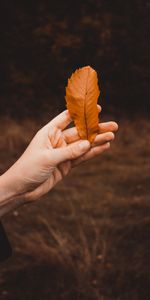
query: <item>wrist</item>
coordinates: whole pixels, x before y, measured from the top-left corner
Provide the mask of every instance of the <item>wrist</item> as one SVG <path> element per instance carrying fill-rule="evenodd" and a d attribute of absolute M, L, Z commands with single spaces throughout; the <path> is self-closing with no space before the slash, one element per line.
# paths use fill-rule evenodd
<path fill-rule="evenodd" d="M 16 208 L 25 203 L 25 198 L 23 194 L 21 195 L 18 194 L 14 183 L 10 176 L 9 172 L 7 172 L 0 176 L 0 217 L 1 217 L 10 211 Z"/>
<path fill-rule="evenodd" d="M 0 203 L 4 201 L 4 200 L 8 201 L 6 200 L 13 198 L 17 196 L 17 192 L 14 182 L 9 173 L 9 171 L 7 171 L 7 172 L 0 176 Z"/>

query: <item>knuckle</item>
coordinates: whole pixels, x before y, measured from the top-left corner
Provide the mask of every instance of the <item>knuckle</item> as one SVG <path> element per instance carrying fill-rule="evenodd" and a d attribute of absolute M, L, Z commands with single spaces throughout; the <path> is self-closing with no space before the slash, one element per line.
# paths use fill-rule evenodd
<path fill-rule="evenodd" d="M 70 147 L 70 155 L 71 159 L 73 159 L 77 157 L 77 151 L 78 153 L 77 148 L 78 147 Z"/>
<path fill-rule="evenodd" d="M 48 130 L 48 134 L 49 136 L 53 136 L 56 132 L 56 128 L 52 126 L 50 126 Z"/>

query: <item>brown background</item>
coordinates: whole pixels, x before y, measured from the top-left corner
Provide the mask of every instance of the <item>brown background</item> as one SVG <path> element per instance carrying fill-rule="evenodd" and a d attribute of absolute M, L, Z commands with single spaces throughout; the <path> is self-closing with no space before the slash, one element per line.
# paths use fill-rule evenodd
<path fill-rule="evenodd" d="M 1 114 L 5 113 L 10 114 L 16 117 L 38 116 L 43 117 L 44 112 L 52 107 L 59 110 L 64 108 L 64 94 L 68 76 L 77 68 L 86 65 L 90 65 L 96 69 L 99 75 L 101 91 L 101 97 L 100 101 L 107 111 L 130 113 L 132 117 L 136 112 L 149 111 L 148 70 L 149 53 L 148 40 L 149 16 L 149 2 L 141 0 L 123 1 L 104 1 L 100 0 L 74 1 L 10 1 L 6 0 L 1 6 L 0 14 L 2 34 L 1 47 L 1 95 L 0 108 Z"/>
<path fill-rule="evenodd" d="M 44 1 L 10 1 L 6 0 L 1 3 L 0 14 L 1 29 L 0 54 L 1 65 L 0 74 L 0 168 L 1 174 L 18 159 L 38 129 L 65 108 L 64 94 L 68 76 L 78 67 L 90 65 L 98 71 L 101 94 L 99 102 L 103 108 L 100 121 L 114 119 L 119 123 L 119 130 L 108 152 L 76 169 L 49 193 L 36 203 L 20 208 L 10 213 L 2 219 L 13 248 L 13 257 L 0 265 L 0 300 L 7 300 L 106 300 L 150 300 L 150 214 L 149 187 L 150 179 L 149 134 L 150 130 L 149 111 L 148 70 L 149 50 L 148 46 L 149 2 L 141 0 L 112 1 L 108 0 Z"/>

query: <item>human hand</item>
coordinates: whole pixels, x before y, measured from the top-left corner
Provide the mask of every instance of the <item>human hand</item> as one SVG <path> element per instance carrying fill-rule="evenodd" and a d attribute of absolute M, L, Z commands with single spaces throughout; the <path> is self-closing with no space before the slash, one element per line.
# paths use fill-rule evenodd
<path fill-rule="evenodd" d="M 15 164 L 3 175 L 6 180 L 9 181 L 9 187 L 13 195 L 19 195 L 23 197 L 26 203 L 37 199 L 49 191 L 65 176 L 66 176 L 73 167 L 102 153 L 110 147 L 110 143 L 114 138 L 113 130 L 114 131 L 118 130 L 118 126 L 115 122 L 99 123 L 100 132 L 96 137 L 92 145 L 86 140 L 81 140 L 78 135 L 76 127 L 65 129 L 70 123 L 72 121 L 68 111 L 64 111 L 42 128 L 37 133 L 25 151 Z M 101 109 L 99 106 L 99 112 Z"/>

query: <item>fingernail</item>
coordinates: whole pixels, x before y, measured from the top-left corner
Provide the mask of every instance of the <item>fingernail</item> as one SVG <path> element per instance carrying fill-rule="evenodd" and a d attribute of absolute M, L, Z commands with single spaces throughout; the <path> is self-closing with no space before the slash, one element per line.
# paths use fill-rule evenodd
<path fill-rule="evenodd" d="M 109 148 L 110 146 L 110 142 L 107 142 L 106 144 L 106 148 Z"/>
<path fill-rule="evenodd" d="M 115 137 L 115 135 L 112 131 L 111 136 L 113 140 Z"/>
<path fill-rule="evenodd" d="M 79 145 L 80 149 L 84 151 L 88 150 L 90 147 L 90 142 L 88 140 L 84 140 L 80 142 Z"/>

